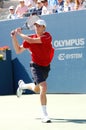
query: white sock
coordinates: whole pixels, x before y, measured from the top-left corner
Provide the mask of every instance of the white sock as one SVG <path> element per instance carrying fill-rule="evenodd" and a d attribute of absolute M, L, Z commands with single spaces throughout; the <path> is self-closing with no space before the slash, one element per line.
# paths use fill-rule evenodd
<path fill-rule="evenodd" d="M 27 84 L 22 84 L 20 88 L 23 89 L 28 89 Z"/>
<path fill-rule="evenodd" d="M 33 83 L 22 83 L 20 87 L 22 88 L 20 89 L 27 89 L 34 90 L 35 86 L 35 84 Z"/>
<path fill-rule="evenodd" d="M 44 116 L 48 116 L 47 110 L 46 109 L 46 105 L 43 105 L 41 106 L 42 110 L 42 114 L 43 118 Z"/>

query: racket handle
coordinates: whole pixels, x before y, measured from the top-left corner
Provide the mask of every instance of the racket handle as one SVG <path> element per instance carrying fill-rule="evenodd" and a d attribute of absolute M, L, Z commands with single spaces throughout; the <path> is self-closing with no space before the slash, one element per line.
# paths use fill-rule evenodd
<path fill-rule="evenodd" d="M 30 29 L 27 24 L 27 22 L 25 25 L 21 27 L 21 30 L 27 29 L 30 30 Z"/>

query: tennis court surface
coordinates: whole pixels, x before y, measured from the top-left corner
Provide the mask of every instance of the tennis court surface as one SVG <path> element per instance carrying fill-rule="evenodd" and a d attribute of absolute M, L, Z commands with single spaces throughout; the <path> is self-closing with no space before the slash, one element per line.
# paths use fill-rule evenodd
<path fill-rule="evenodd" d="M 52 121 L 52 123 L 42 123 L 40 118 L 41 116 L 40 105 L 39 94 L 31 94 L 29 95 L 23 95 L 22 97 L 18 98 L 17 99 L 16 95 L 8 96 L 0 96 L 0 130 L 86 130 L 86 94 L 47 94 L 48 101 L 48 105 L 47 107 L 49 115 Z"/>

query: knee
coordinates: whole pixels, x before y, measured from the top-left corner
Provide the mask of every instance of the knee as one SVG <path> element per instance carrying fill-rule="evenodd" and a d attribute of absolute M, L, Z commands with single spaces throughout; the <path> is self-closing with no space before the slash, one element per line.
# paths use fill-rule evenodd
<path fill-rule="evenodd" d="M 40 90 L 39 86 L 35 86 L 33 91 L 36 93 L 39 93 L 40 91 Z"/>
<path fill-rule="evenodd" d="M 46 93 L 47 89 L 47 85 L 46 82 L 41 82 L 43 83 L 40 83 L 39 87 L 40 85 L 40 93 Z"/>

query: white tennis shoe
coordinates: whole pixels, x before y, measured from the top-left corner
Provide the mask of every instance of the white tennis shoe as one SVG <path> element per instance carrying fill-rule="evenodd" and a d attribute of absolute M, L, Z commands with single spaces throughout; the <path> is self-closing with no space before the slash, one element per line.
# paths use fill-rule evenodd
<path fill-rule="evenodd" d="M 47 116 L 45 116 L 42 118 L 42 122 L 45 123 L 51 123 L 51 121 L 49 117 Z"/>
<path fill-rule="evenodd" d="M 23 87 L 21 86 L 25 84 L 23 80 L 19 80 L 18 82 L 18 86 L 19 86 L 17 90 L 17 97 L 20 97 L 24 91 L 22 88 Z"/>

